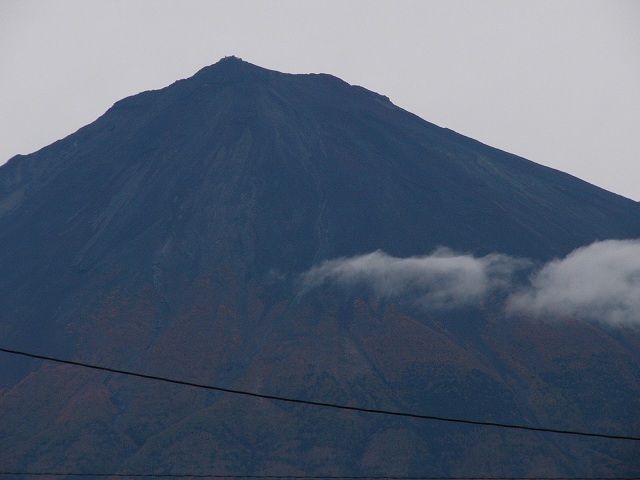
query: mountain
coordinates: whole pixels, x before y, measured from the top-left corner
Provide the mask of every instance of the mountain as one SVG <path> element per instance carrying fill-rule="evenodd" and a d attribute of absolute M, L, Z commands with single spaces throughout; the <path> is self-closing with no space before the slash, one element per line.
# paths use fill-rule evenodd
<path fill-rule="evenodd" d="M 154 374 L 274 394 L 455 417 L 623 433 L 640 432 L 640 336 L 635 329 L 615 329 L 574 319 L 562 323 L 504 319 L 492 305 L 452 312 L 423 312 L 394 301 L 382 301 L 363 291 L 340 293 L 326 286 L 305 295 L 300 288 L 300 276 L 324 260 L 381 250 L 398 257 L 427 254 L 440 246 L 481 256 L 496 252 L 543 262 L 599 239 L 640 237 L 640 205 L 566 174 L 506 153 L 425 121 L 391 103 L 388 98 L 325 74 L 293 75 L 267 70 L 230 56 L 184 80 L 119 101 L 95 122 L 33 154 L 16 156 L 0 169 L 0 334 L 2 345 Z M 222 395 L 4 356 L 0 356 L 0 464 L 5 470 L 163 472 L 337 475 L 633 475 L 640 470 L 637 444 L 376 417 Z"/>

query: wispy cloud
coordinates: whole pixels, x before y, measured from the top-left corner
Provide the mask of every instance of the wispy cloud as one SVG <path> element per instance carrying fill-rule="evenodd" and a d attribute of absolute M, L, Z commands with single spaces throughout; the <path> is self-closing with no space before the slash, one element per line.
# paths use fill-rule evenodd
<path fill-rule="evenodd" d="M 380 251 L 348 258 L 339 258 L 325 262 L 304 274 L 303 281 L 306 287 L 312 288 L 325 283 L 333 283 L 346 287 L 358 286 L 368 288 L 378 297 L 389 299 L 410 299 L 426 308 L 441 309 L 455 308 L 479 303 L 492 291 L 508 288 L 515 272 L 527 266 L 528 261 L 499 254 L 493 254 L 481 257 L 456 253 L 448 249 L 441 248 L 429 255 L 404 258 L 393 257 Z"/>
<path fill-rule="evenodd" d="M 551 261 L 532 275 L 529 285 L 509 298 L 506 305 L 507 312 L 511 314 L 523 314 L 543 318 L 569 317 L 592 320 L 615 324 L 640 324 L 640 240 L 610 240 L 595 243 L 578 249 L 562 259 Z"/>
<path fill-rule="evenodd" d="M 345 288 L 364 287 L 381 299 L 409 301 L 426 309 L 452 309 L 481 304 L 491 293 L 501 292 L 505 301 L 503 307 L 508 316 L 552 319 L 573 318 L 619 325 L 640 325 L 640 240 L 610 240 L 594 243 L 576 250 L 563 258 L 554 260 L 535 270 L 531 261 L 502 254 L 494 254 L 478 257 L 441 248 L 429 255 L 403 258 L 394 257 L 378 251 L 363 255 L 326 261 L 305 273 L 302 278 L 305 288 L 313 288 L 329 283 Z M 529 270 L 529 281 L 516 282 L 516 273 Z"/>

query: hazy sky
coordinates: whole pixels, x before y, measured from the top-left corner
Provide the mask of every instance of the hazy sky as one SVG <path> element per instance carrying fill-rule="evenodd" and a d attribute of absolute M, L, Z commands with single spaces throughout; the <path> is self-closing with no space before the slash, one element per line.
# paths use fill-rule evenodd
<path fill-rule="evenodd" d="M 118 99 L 144 90 L 162 87 L 232 53 L 264 67 L 289 72 L 327 72 L 391 97 L 392 101 L 430 121 L 549 166 L 563 170 L 614 191 L 640 201 L 640 1 L 450 1 L 267 1 L 165 1 L 161 0 L 59 1 L 0 0 L 0 164 L 18 153 L 30 153 L 94 120 Z"/>

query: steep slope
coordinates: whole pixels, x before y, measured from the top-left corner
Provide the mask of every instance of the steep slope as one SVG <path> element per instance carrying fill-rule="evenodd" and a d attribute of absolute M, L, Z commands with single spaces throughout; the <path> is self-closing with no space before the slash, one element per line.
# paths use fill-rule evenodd
<path fill-rule="evenodd" d="M 529 322 L 506 324 L 491 309 L 453 314 L 425 314 L 359 295 L 345 299 L 323 290 L 302 297 L 296 285 L 297 276 L 322 260 L 380 249 L 397 256 L 424 254 L 441 245 L 480 255 L 496 251 L 543 261 L 598 239 L 640 237 L 640 208 L 638 204 L 561 173 L 489 147 L 425 121 L 397 107 L 386 98 L 328 75 L 290 75 L 264 69 L 230 57 L 162 90 L 145 92 L 118 102 L 94 123 L 34 154 L 16 157 L 0 169 L 0 336 L 3 344 L 135 369 L 268 392 L 487 419 L 620 431 L 639 430 L 640 337 L 577 322 L 560 327 Z M 204 470 L 236 473 L 549 474 L 629 473 L 640 468 L 633 446 L 351 416 L 218 396 L 2 357 L 0 407 L 7 418 L 0 444 L 0 464 L 13 468 L 165 471 Z"/>

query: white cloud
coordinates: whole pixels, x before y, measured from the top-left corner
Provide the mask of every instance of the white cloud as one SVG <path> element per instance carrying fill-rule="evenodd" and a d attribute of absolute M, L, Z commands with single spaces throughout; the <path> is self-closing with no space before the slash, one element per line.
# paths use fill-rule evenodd
<path fill-rule="evenodd" d="M 595 243 L 576 250 L 564 258 L 549 262 L 532 276 L 530 283 L 526 288 L 512 295 L 506 304 L 507 312 L 511 314 L 521 314 L 548 318 L 567 317 L 605 322 L 612 324 L 640 324 L 640 240 L 609 240 Z"/>
<path fill-rule="evenodd" d="M 303 284 L 308 290 L 329 282 L 345 288 L 362 287 L 367 288 L 380 298 L 407 301 L 427 309 L 451 309 L 481 304 L 490 293 L 501 292 L 505 297 L 504 311 L 511 317 L 519 316 L 553 320 L 572 318 L 580 320 L 597 321 L 615 325 L 640 325 L 640 240 L 606 240 L 577 249 L 565 257 L 548 262 L 531 273 L 528 281 L 517 284 L 515 273 L 532 268 L 533 263 L 527 260 L 494 253 L 483 257 L 461 254 L 442 248 L 429 255 L 403 258 L 394 257 L 378 251 L 363 255 L 326 261 L 303 274 Z"/>
<path fill-rule="evenodd" d="M 380 251 L 348 258 L 342 258 L 326 261 L 303 275 L 304 286 L 311 288 L 326 283 L 334 283 L 344 287 L 360 286 L 368 288 L 380 298 L 393 299 L 408 299 L 426 308 L 440 309 L 460 307 L 479 303 L 492 291 L 509 287 L 514 273 L 528 265 L 528 261 L 499 254 L 493 254 L 481 257 L 456 253 L 442 247 L 430 255 L 401 258 L 390 256 Z"/>

